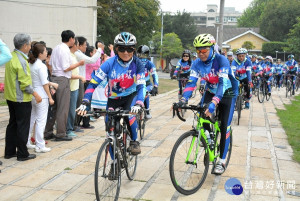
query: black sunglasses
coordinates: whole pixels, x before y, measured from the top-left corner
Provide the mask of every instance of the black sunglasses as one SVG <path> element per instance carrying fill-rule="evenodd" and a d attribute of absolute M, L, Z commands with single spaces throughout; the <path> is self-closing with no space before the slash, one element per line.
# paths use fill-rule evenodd
<path fill-rule="evenodd" d="M 118 49 L 118 51 L 123 53 L 123 52 L 127 51 L 128 53 L 132 53 L 135 49 L 131 47 L 119 46 Z"/>

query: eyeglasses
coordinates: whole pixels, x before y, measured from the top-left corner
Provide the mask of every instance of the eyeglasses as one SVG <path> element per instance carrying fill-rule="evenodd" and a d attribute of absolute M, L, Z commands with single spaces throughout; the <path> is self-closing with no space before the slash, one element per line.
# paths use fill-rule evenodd
<path fill-rule="evenodd" d="M 132 53 L 135 49 L 131 47 L 129 47 L 119 46 L 118 49 L 118 51 L 124 53 L 126 50 L 128 53 Z"/>
<path fill-rule="evenodd" d="M 205 48 L 202 47 L 200 48 L 196 48 L 196 51 L 198 54 L 202 53 L 202 54 L 206 53 L 211 49 L 208 47 L 203 47 Z"/>
<path fill-rule="evenodd" d="M 183 55 L 183 57 L 189 57 L 189 55 Z"/>

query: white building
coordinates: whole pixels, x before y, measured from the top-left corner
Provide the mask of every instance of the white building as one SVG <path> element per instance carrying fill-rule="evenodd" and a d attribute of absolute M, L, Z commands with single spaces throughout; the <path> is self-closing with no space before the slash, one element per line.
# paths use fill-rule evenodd
<path fill-rule="evenodd" d="M 54 47 L 61 42 L 61 32 L 64 30 L 72 30 L 76 36 L 85 36 L 92 45 L 96 41 L 97 19 L 97 0 L 29 0 L 7 0 L 5 1 L 0 1 L 0 38 L 9 46 L 10 50 L 14 50 L 13 37 L 18 33 L 26 33 L 30 35 L 33 41 L 45 41 L 48 47 Z"/>
<path fill-rule="evenodd" d="M 204 26 L 208 27 L 215 26 L 216 23 L 219 23 L 219 18 L 220 12 L 219 14 L 218 6 L 214 4 L 208 4 L 207 7 L 207 12 L 203 12 L 191 13 L 191 16 L 195 19 L 195 23 L 199 26 Z M 237 11 L 236 11 L 234 7 L 224 7 L 224 24 L 222 25 L 227 26 L 227 25 L 236 26 L 237 24 L 237 19 L 243 14 Z"/>

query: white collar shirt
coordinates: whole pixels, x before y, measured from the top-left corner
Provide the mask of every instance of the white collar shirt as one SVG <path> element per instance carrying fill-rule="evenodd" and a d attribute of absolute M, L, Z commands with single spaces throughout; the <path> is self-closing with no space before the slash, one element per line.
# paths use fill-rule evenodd
<path fill-rule="evenodd" d="M 57 77 L 61 77 L 61 76 L 69 78 L 71 78 L 72 73 L 70 72 L 72 71 L 65 72 L 64 70 L 68 69 L 72 64 L 70 49 L 65 43 L 61 43 L 54 48 L 51 55 L 50 62 L 49 62 L 52 67 L 52 75 Z"/>

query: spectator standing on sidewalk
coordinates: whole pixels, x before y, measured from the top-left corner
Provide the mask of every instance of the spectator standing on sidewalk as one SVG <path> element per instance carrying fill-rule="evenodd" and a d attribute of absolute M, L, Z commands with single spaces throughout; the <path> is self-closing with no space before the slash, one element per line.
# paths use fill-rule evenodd
<path fill-rule="evenodd" d="M 71 70 L 80 66 L 84 64 L 84 61 L 81 61 L 75 64 L 72 64 L 70 49 L 75 43 L 75 35 L 73 31 L 69 30 L 66 30 L 61 33 L 62 43 L 58 45 L 53 49 L 51 57 L 49 62 L 52 67 L 51 81 L 60 84 L 56 92 L 56 99 L 53 110 L 53 118 L 47 121 L 45 132 L 45 138 L 48 139 L 55 138 L 56 141 L 70 141 L 73 139 L 67 136 L 66 131 L 70 100 L 70 86 Z M 53 131 L 53 127 L 56 120 L 57 126 L 56 136 L 54 136 Z"/>
<path fill-rule="evenodd" d="M 14 36 L 14 43 L 15 49 L 12 53 L 12 59 L 6 63 L 5 70 L 5 86 L 4 95 L 8 105 L 10 117 L 8 126 L 7 124 L 5 143 L 5 154 L 4 158 L 8 159 L 16 156 L 18 161 L 23 161 L 36 158 L 36 154 L 29 154 L 26 144 L 28 139 L 29 132 L 31 111 L 32 107 L 31 103 L 33 94 L 36 102 L 39 103 L 43 100 L 42 99 L 37 92 L 33 90 L 32 83 L 31 75 L 29 65 L 27 60 L 28 58 L 27 54 L 28 54 L 31 48 L 31 38 L 28 34 L 19 33 Z"/>
<path fill-rule="evenodd" d="M 4 65 L 6 63 L 10 60 L 11 60 L 12 56 L 9 50 L 9 49 L 5 43 L 0 39 L 0 66 Z M 0 161 L 0 165 L 2 165 L 2 161 Z"/>
<path fill-rule="evenodd" d="M 85 64 L 89 64 L 94 63 L 99 59 L 101 55 L 102 49 L 104 49 L 104 45 L 102 43 L 98 43 L 98 48 L 96 52 L 92 57 L 85 55 L 86 50 L 87 46 L 87 39 L 83 37 L 77 37 L 78 39 L 79 44 L 78 51 L 75 52 L 75 57 L 76 55 L 77 60 L 84 60 Z M 79 128 L 81 119 L 82 118 L 83 123 L 82 126 L 83 129 L 88 129 L 95 128 L 89 124 L 90 120 L 90 118 L 89 117 L 79 117 L 77 114 L 77 119 L 75 120 L 76 126 L 78 126 Z M 84 94 L 84 83 L 81 81 L 80 80 L 79 87 L 79 93 L 77 101 L 77 106 L 78 108 L 81 104 Z M 79 68 L 79 75 L 85 77 L 86 75 L 86 67 L 85 65 L 81 65 Z"/>
<path fill-rule="evenodd" d="M 59 86 L 55 83 L 48 82 L 48 74 L 46 65 L 42 62 L 47 58 L 47 51 L 46 46 L 42 43 L 38 42 L 34 44 L 33 43 L 29 56 L 30 69 L 32 80 L 34 92 L 35 91 L 42 97 L 42 102 L 38 104 L 36 102 L 33 98 L 32 105 L 29 135 L 28 137 L 27 148 L 34 148 L 36 152 L 40 153 L 41 152 L 48 152 L 52 149 L 45 147 L 44 132 L 47 119 L 48 110 L 49 104 L 53 106 L 54 102 L 50 93 L 50 86 L 57 88 Z M 34 134 L 36 146 L 31 144 L 31 134 L 33 130 L 33 126 L 36 129 Z"/>
<path fill-rule="evenodd" d="M 76 112 L 75 113 L 76 108 L 78 95 L 79 87 L 79 83 L 80 79 L 83 83 L 85 83 L 85 79 L 84 77 L 79 75 L 79 68 L 76 68 L 72 70 L 72 74 L 70 82 L 70 91 L 71 89 L 70 102 L 69 111 L 67 123 L 67 135 L 70 137 L 77 137 L 77 135 L 72 131 L 74 131 L 74 127 Z M 75 55 L 74 54 L 78 49 L 78 42 L 77 38 L 75 38 L 75 42 L 73 46 L 70 48 L 71 54 L 72 63 L 74 64 L 78 62 Z M 83 133 L 83 130 L 80 129 L 76 131 L 78 132 L 81 130 Z"/>

